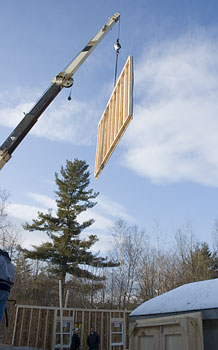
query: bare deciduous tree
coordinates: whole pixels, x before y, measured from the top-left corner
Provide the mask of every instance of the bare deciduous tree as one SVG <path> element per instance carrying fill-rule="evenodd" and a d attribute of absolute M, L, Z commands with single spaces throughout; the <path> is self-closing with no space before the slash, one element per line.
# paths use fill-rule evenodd
<path fill-rule="evenodd" d="M 128 307 L 136 293 L 136 272 L 139 260 L 140 255 L 142 250 L 142 239 L 145 234 L 144 230 L 139 230 L 137 226 L 128 226 L 124 221 L 120 220 L 114 224 L 111 230 L 115 243 L 114 247 L 113 254 L 114 259 L 120 262 L 120 265 L 111 272 L 110 279 L 111 284 L 109 287 L 112 292 L 113 303 L 117 304 L 119 307 L 124 308 Z"/>
<path fill-rule="evenodd" d="M 9 195 L 7 191 L 5 190 L 1 190 L 0 188 L 0 248 L 7 251 L 12 259 L 13 260 L 14 260 L 17 253 L 17 248 L 22 242 L 21 236 L 19 233 L 19 229 L 16 225 L 11 223 L 8 218 L 7 212 L 7 208 Z"/>

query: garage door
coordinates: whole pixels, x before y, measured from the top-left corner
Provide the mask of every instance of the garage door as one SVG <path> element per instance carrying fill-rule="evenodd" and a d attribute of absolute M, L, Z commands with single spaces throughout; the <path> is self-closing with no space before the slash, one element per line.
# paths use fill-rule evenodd
<path fill-rule="evenodd" d="M 147 319 L 141 319 L 130 325 L 130 350 L 191 350 L 204 350 L 203 344 L 202 327 L 201 313 L 193 313 L 184 315 L 176 316 Z"/>

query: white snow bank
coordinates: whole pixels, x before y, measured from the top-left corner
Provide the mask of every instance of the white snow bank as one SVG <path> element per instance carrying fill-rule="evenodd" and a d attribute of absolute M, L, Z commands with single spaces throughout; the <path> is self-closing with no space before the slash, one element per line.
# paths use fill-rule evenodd
<path fill-rule="evenodd" d="M 135 309 L 130 315 L 131 316 L 147 315 L 186 311 L 197 310 L 205 309 L 218 308 L 218 279 L 209 280 L 203 281 L 186 284 L 163 294 L 147 301 Z"/>

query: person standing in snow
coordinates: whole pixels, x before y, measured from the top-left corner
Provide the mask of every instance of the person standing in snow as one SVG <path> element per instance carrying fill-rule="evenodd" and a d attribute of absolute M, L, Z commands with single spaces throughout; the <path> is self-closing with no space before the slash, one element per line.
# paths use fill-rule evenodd
<path fill-rule="evenodd" d="M 95 332 L 94 328 L 93 327 L 90 329 L 90 333 L 88 337 L 87 338 L 87 343 L 89 350 L 97 350 L 99 349 L 100 339 L 99 335 Z"/>
<path fill-rule="evenodd" d="M 14 282 L 14 278 L 15 270 L 10 258 L 7 252 L 3 250 L 0 249 L 0 323 L 2 319 L 5 311 L 6 305 L 10 292 L 10 290 Z"/>

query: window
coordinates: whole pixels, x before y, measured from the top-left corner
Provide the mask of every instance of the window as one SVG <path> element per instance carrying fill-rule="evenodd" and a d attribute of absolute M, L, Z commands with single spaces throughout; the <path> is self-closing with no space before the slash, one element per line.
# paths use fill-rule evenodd
<path fill-rule="evenodd" d="M 122 319 L 111 319 L 111 346 L 125 345 L 124 344 L 124 320 Z"/>
<path fill-rule="evenodd" d="M 63 319 L 63 332 L 62 330 L 63 338 L 63 349 L 69 349 L 71 341 L 71 338 L 73 326 L 73 322 L 71 321 L 64 321 Z M 61 347 L 61 332 L 60 321 L 57 321 L 56 325 L 56 329 L 55 346 L 55 350 L 59 350 Z"/>

